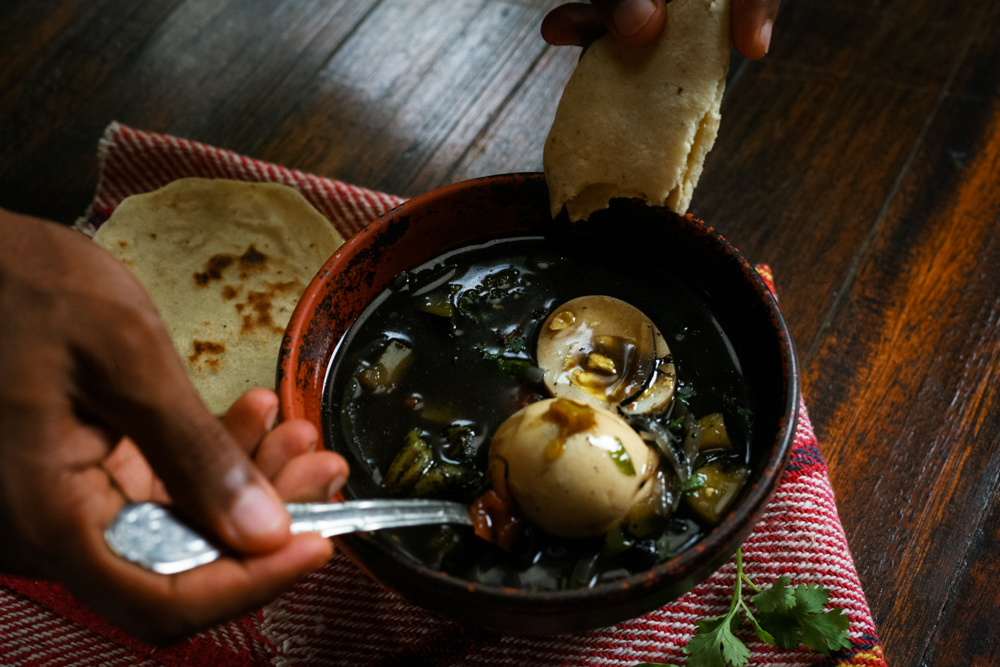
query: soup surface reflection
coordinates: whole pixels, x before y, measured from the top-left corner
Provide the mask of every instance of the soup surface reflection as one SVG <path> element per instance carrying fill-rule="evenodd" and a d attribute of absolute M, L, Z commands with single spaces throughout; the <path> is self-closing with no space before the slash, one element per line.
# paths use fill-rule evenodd
<path fill-rule="evenodd" d="M 581 296 L 606 295 L 633 305 L 653 322 L 669 346 L 670 373 L 676 373 L 673 400 L 655 414 L 628 417 L 633 428 L 659 453 L 660 469 L 654 503 L 630 513 L 623 525 L 595 538 L 554 537 L 525 521 L 505 549 L 477 537 L 471 528 L 444 526 L 379 531 L 373 536 L 431 566 L 471 581 L 520 588 L 551 590 L 597 585 L 643 571 L 691 546 L 729 511 L 747 475 L 753 406 L 734 351 L 701 292 L 663 266 L 637 260 L 624 248 L 607 239 L 581 235 L 503 239 L 453 252 L 397 277 L 354 324 L 339 348 L 325 388 L 324 419 L 327 442 L 347 457 L 353 471 L 344 495 L 357 498 L 404 496 L 446 498 L 472 504 L 491 489 L 487 465 L 491 438 L 503 422 L 522 407 L 550 397 L 535 351 L 543 325 L 558 307 Z"/>

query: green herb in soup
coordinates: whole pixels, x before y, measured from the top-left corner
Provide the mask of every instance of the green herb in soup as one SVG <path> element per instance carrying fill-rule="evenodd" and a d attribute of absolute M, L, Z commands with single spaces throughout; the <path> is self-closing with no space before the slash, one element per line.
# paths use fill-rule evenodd
<path fill-rule="evenodd" d="M 354 497 L 402 496 L 455 499 L 472 505 L 477 528 L 427 527 L 383 531 L 373 536 L 436 568 L 475 582 L 541 590 L 592 586 L 644 570 L 687 549 L 724 517 L 741 493 L 748 475 L 752 408 L 733 348 L 697 290 L 656 264 L 639 262 L 610 241 L 572 236 L 511 239 L 459 250 L 396 278 L 359 319 L 342 344 L 326 388 L 326 436 L 349 458 L 354 472 L 345 492 Z"/>

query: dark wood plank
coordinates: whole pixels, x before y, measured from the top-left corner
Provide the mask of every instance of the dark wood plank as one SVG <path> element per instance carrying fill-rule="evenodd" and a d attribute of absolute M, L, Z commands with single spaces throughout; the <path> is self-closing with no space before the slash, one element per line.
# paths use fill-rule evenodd
<path fill-rule="evenodd" d="M 932 1 L 907 2 L 898 0 L 862 11 L 846 3 L 808 2 L 786 2 L 776 26 L 772 53 L 761 61 L 749 63 L 724 103 L 719 137 L 709 157 L 690 212 L 712 223 L 752 260 L 770 263 L 775 270 L 782 304 L 800 352 L 807 354 L 843 282 L 848 279 L 856 251 L 863 246 L 909 158 L 974 25 L 974 18 L 960 11 L 934 22 L 939 34 L 933 57 L 925 55 L 919 68 L 908 73 L 895 64 L 910 59 L 912 35 L 901 48 L 899 34 L 913 32 L 912 11 L 937 12 Z"/>
<path fill-rule="evenodd" d="M 3 205 L 66 221 L 78 215 L 96 181 L 95 138 L 101 134 L 87 127 L 89 161 L 80 161 L 80 148 L 71 149 L 72 139 L 82 140 L 80 112 L 97 85 L 113 75 L 119 63 L 129 60 L 182 0 L 153 0 L 141 3 L 127 3 L 105 0 L 83 3 L 45 1 L 40 5 L 52 11 L 39 18 L 36 8 L 27 8 L 15 17 L 11 38 L 6 47 L 15 55 L 23 49 L 30 57 L 13 57 L 2 72 L 9 84 L 0 88 L 0 183 L 0 201 Z M 40 21 L 35 29 L 28 28 L 32 17 Z M 65 208 L 74 195 L 72 209 Z M 77 179 L 71 186 L 66 179 Z"/>
<path fill-rule="evenodd" d="M 301 107 L 260 148 L 258 154 L 290 166 L 407 196 L 444 184 L 452 171 L 452 162 L 464 152 L 468 142 L 490 123 L 506 98 L 516 91 L 525 73 L 547 48 L 537 32 L 543 14 L 556 2 L 519 3 L 479 0 L 439 3 L 422 0 L 385 0 L 352 37 L 342 53 L 334 56 L 317 78 Z M 532 125 L 535 132 L 546 133 L 544 121 Z"/>
<path fill-rule="evenodd" d="M 513 172 L 542 172 L 542 155 L 544 143 L 563 89 L 578 61 L 579 49 L 571 47 L 561 48 L 550 47 L 542 51 L 538 59 L 525 74 L 523 80 L 495 111 L 495 117 L 487 126 L 479 125 L 478 132 L 463 145 L 451 141 L 439 148 L 431 164 L 443 163 L 442 154 L 452 160 L 450 171 L 442 175 L 422 169 L 418 177 L 418 182 L 429 180 L 432 176 L 446 181 L 455 182 L 484 175 Z"/>
<path fill-rule="evenodd" d="M 1000 560 L 996 557 L 1000 548 L 1000 505 L 995 498 L 991 511 L 985 517 L 973 543 L 967 554 L 967 563 L 952 590 L 952 596 L 930 640 L 922 663 L 939 667 L 988 667 L 994 665 L 1000 652 L 1000 637 L 996 630 L 1000 614 L 1000 597 L 997 593 L 997 583 L 1000 579 Z"/>
<path fill-rule="evenodd" d="M 64 35 L 72 23 L 76 22 L 80 14 L 89 4 L 88 0 L 39 0 L 35 3 L 28 0 L 11 1 L 0 4 L 0 92 L 0 97 L 5 96 L 25 73 L 29 71 L 33 63 L 46 51 L 58 46 L 60 35 Z M 21 83 L 31 83 L 29 74 L 28 80 Z"/>
<path fill-rule="evenodd" d="M 898 664 L 973 664 L 973 656 L 995 656 L 1000 645 L 996 632 L 983 634 L 984 621 L 994 627 L 1000 620 L 1000 580 L 985 577 L 995 566 L 994 508 L 1000 475 L 1000 373 L 1000 274 L 995 269 L 1000 259 L 1000 73 L 996 67 L 1000 54 L 994 38 L 1000 28 L 1000 10 L 993 5 L 970 32 L 959 71 L 928 128 L 887 214 L 858 266 L 856 275 L 804 370 L 806 392 L 815 397 L 813 417 L 829 460 L 841 513 L 863 582 L 891 660 Z"/>
<path fill-rule="evenodd" d="M 131 15 L 123 15 L 134 3 L 109 0 L 83 15 L 59 37 L 64 43 L 52 53 L 42 53 L 23 74 L 23 88 L 0 97 L 0 116 L 22 137 L 0 152 L 0 174 L 4 175 L 0 200 L 15 209 L 34 203 L 34 213 L 70 222 L 88 203 L 96 178 L 96 140 L 111 119 L 250 153 L 260 137 L 295 108 L 301 89 L 307 86 L 329 57 L 365 17 L 377 0 L 357 1 L 249 0 L 209 3 L 162 1 L 145 12 L 133 7 Z M 73 73 L 73 82 L 55 89 L 37 85 L 63 71 Z M 93 52 L 95 64 L 80 61 L 81 55 Z M 117 51 L 102 45 L 108 40 L 122 44 Z"/>

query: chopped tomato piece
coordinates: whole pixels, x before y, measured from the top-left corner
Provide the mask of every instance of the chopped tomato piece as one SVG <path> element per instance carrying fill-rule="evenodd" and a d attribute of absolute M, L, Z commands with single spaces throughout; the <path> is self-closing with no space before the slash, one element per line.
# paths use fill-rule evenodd
<path fill-rule="evenodd" d="M 476 535 L 485 540 L 493 543 L 504 549 L 509 551 L 523 526 L 523 519 L 517 507 L 494 490 L 490 490 L 474 502 L 470 511 Z"/>

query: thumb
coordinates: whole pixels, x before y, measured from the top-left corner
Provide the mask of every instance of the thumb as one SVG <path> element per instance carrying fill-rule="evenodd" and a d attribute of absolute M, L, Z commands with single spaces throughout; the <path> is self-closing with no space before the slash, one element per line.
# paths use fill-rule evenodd
<path fill-rule="evenodd" d="M 624 45 L 637 47 L 650 43 L 662 32 L 667 19 L 666 0 L 592 0 L 594 6 L 603 19 L 609 31 Z"/>
<path fill-rule="evenodd" d="M 140 298 L 132 300 L 109 299 L 96 307 L 91 303 L 80 316 L 114 323 L 114 327 L 76 326 L 75 357 L 79 369 L 77 390 L 89 412 L 116 431 L 130 436 L 163 482 L 177 506 L 237 551 L 254 553 L 274 550 L 290 540 L 289 518 L 278 495 L 225 427 L 203 404 L 189 380 L 166 329 L 154 307 L 138 287 Z M 129 274 L 117 294 L 128 290 Z"/>

